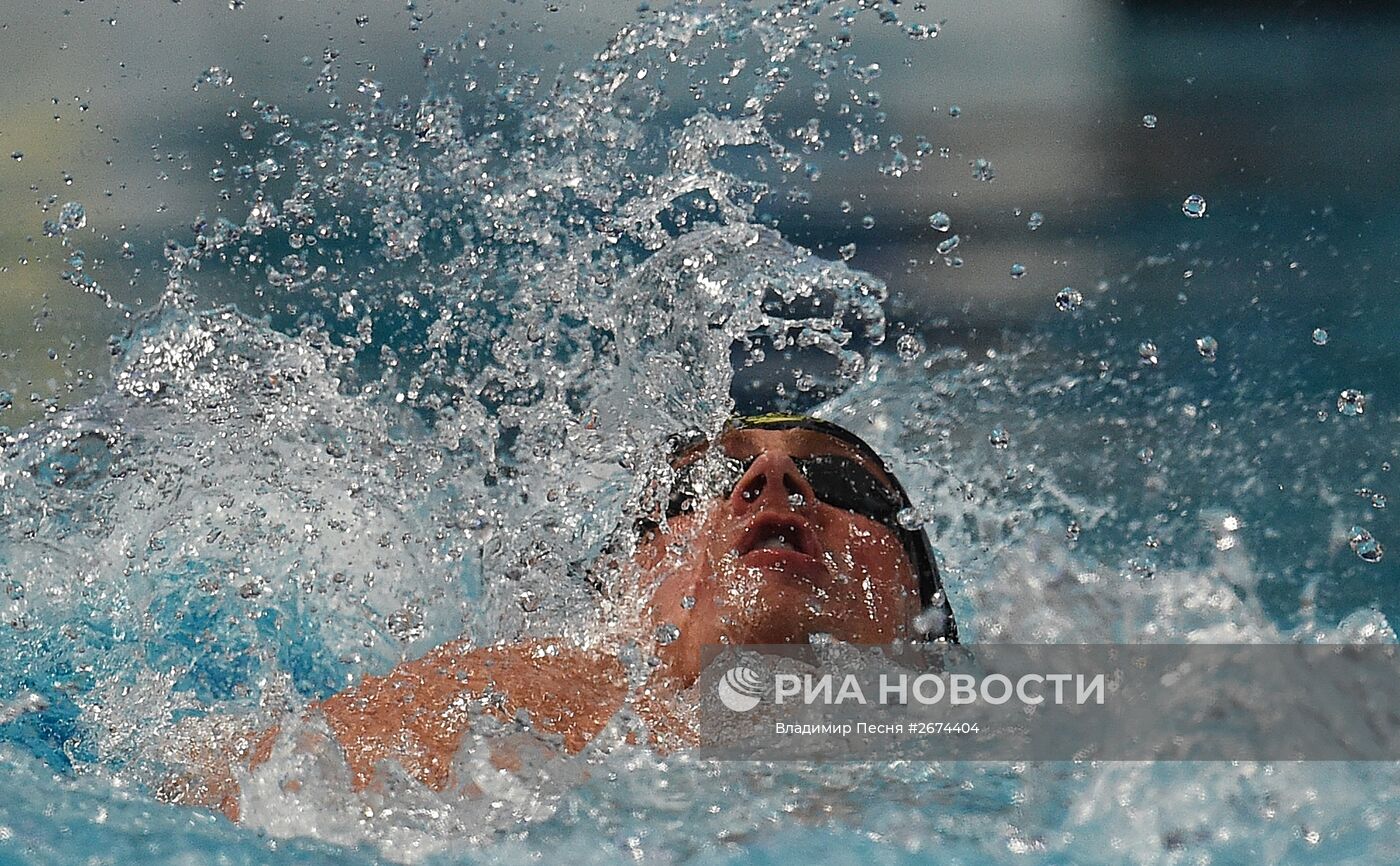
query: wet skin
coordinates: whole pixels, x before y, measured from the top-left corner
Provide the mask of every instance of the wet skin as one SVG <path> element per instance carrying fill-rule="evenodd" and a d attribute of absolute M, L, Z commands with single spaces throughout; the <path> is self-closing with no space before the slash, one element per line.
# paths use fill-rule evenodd
<path fill-rule="evenodd" d="M 451 765 L 469 725 L 468 702 L 490 693 L 497 699 L 488 712 L 505 721 L 526 710 L 536 730 L 560 736 L 566 752 L 576 752 L 596 736 L 626 701 L 646 723 L 658 748 L 685 743 L 687 725 L 674 714 L 673 694 L 694 684 L 701 668 L 701 649 L 708 644 L 795 643 L 821 632 L 850 643 L 883 644 L 911 636 L 919 604 L 916 576 L 898 537 L 882 523 L 821 501 L 794 461 L 825 454 L 854 459 L 884 483 L 889 481 L 877 465 L 845 443 L 814 430 L 731 430 L 709 447 L 748 464 L 736 485 L 643 536 L 634 559 L 651 595 L 625 637 L 649 642 L 661 626 L 676 626 L 679 637 L 654 649 L 660 663 L 646 690 L 628 696 L 625 671 L 609 645 L 588 649 L 548 640 L 473 649 L 457 640 L 314 705 L 343 749 L 357 791 L 371 783 L 378 762 L 393 759 L 422 783 L 439 791 L 453 784 Z M 172 800 L 216 806 L 237 821 L 239 790 L 227 771 L 171 794 Z M 278 732 L 275 728 L 245 742 L 240 760 L 254 767 L 268 758 Z M 680 458 L 677 466 L 714 456 L 697 450 Z M 498 767 L 510 770 L 513 758 L 504 752 L 495 758 Z"/>

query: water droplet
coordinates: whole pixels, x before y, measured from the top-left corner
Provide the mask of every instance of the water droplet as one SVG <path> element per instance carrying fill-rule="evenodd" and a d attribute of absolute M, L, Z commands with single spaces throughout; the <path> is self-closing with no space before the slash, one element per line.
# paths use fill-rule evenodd
<path fill-rule="evenodd" d="M 368 15 L 358 15 L 354 17 L 354 22 L 357 26 L 362 27 L 366 26 L 370 20 Z"/>
<path fill-rule="evenodd" d="M 1326 345 L 1329 339 L 1328 331 L 1322 328 L 1316 328 L 1312 333 L 1311 337 L 1312 341 L 1315 345 L 1322 346 Z"/>
<path fill-rule="evenodd" d="M 1080 308 L 1083 302 L 1083 295 L 1078 291 L 1069 287 L 1065 287 L 1059 291 L 1055 297 L 1055 305 L 1057 309 L 1063 312 L 1071 312 Z"/>
<path fill-rule="evenodd" d="M 59 213 L 58 224 L 60 231 L 65 234 L 82 228 L 86 225 L 87 219 L 84 206 L 77 202 L 68 202 L 63 205 Z"/>
<path fill-rule="evenodd" d="M 936 247 L 938 254 L 946 255 L 958 246 L 960 242 L 960 237 L 955 234 L 940 242 Z"/>
<path fill-rule="evenodd" d="M 0 413 L 9 410 L 13 405 L 13 396 L 9 391 L 0 390 Z"/>
<path fill-rule="evenodd" d="M 1188 218 L 1200 218 L 1206 215 L 1207 203 L 1203 196 L 1196 194 L 1190 194 L 1183 202 L 1182 207 L 1182 211 Z"/>
<path fill-rule="evenodd" d="M 1195 341 L 1198 351 L 1202 357 L 1209 361 L 1215 361 L 1218 349 L 1218 340 L 1208 335 L 1199 338 Z"/>
<path fill-rule="evenodd" d="M 666 646 L 675 642 L 680 636 L 681 632 L 680 628 L 668 622 L 657 627 L 655 634 L 656 643 L 662 646 Z"/>
<path fill-rule="evenodd" d="M 961 110 L 958 105 L 954 104 L 949 107 L 948 111 L 948 115 L 952 118 L 958 118 L 961 114 Z"/>
<path fill-rule="evenodd" d="M 822 172 L 820 166 L 814 163 L 808 162 L 804 168 L 804 173 L 807 179 L 814 182 L 820 179 Z"/>
<path fill-rule="evenodd" d="M 930 226 L 939 231 L 946 232 L 951 228 L 951 220 L 948 214 L 942 211 L 932 214 L 929 218 L 929 222 Z"/>
<path fill-rule="evenodd" d="M 239 130 L 240 137 L 244 140 L 250 140 L 254 137 L 256 128 L 254 124 L 250 121 L 245 121 L 240 125 Z"/>
<path fill-rule="evenodd" d="M 1144 557 L 1128 559 L 1127 566 L 1129 575 L 1133 578 L 1140 580 L 1150 580 L 1155 574 L 1155 562 L 1150 558 Z"/>
<path fill-rule="evenodd" d="M 1380 509 L 1384 509 L 1387 504 L 1387 499 L 1384 494 L 1376 493 L 1371 496 L 1371 504 L 1373 508 Z"/>
<path fill-rule="evenodd" d="M 946 621 L 947 617 L 942 608 L 941 599 L 935 599 L 936 603 L 929 606 L 919 613 L 913 621 L 915 630 L 922 634 L 942 634 L 946 628 Z"/>
<path fill-rule="evenodd" d="M 906 362 L 912 362 L 922 355 L 926 347 L 920 338 L 912 334 L 904 334 L 896 341 L 896 350 L 899 357 Z"/>
<path fill-rule="evenodd" d="M 1148 129 L 1153 129 L 1156 127 L 1158 120 L 1157 115 L 1148 113 L 1142 116 L 1142 125 Z"/>
<path fill-rule="evenodd" d="M 1138 353 L 1142 364 L 1149 366 L 1156 366 L 1159 362 L 1158 347 L 1151 340 L 1147 340 L 1140 343 L 1138 347 Z"/>
<path fill-rule="evenodd" d="M 874 217 L 870 215 L 867 215 L 862 218 L 862 226 L 866 229 L 872 229 L 876 224 Z"/>
<path fill-rule="evenodd" d="M 422 609 L 418 604 L 410 603 L 390 614 L 387 621 L 387 629 L 398 641 L 409 642 L 422 636 L 424 632 L 424 617 Z"/>
<path fill-rule="evenodd" d="M 696 600 L 694 596 L 684 596 L 681 601 L 681 605 L 683 609 L 688 610 L 695 608 Z"/>
<path fill-rule="evenodd" d="M 907 530 L 916 530 L 923 526 L 925 521 L 921 512 L 916 508 L 910 506 L 900 510 L 896 516 L 896 520 L 901 527 Z"/>
<path fill-rule="evenodd" d="M 24 156 L 24 152 L 17 150 L 15 150 L 10 153 L 11 158 L 17 162 L 23 161 Z"/>
<path fill-rule="evenodd" d="M 1359 526 L 1352 526 L 1349 535 L 1349 543 L 1352 550 L 1364 561 L 1371 563 L 1377 563 L 1382 560 L 1384 553 L 1382 545 L 1372 535 L 1368 530 Z"/>
<path fill-rule="evenodd" d="M 1350 417 L 1358 416 L 1365 413 L 1367 399 L 1365 394 L 1355 389 L 1346 389 L 1341 392 L 1337 401 L 1337 409 L 1343 415 Z"/>
<path fill-rule="evenodd" d="M 1065 534 L 1066 540 L 1071 541 L 1076 541 L 1080 538 L 1082 531 L 1080 524 L 1076 521 L 1072 520 L 1067 526 Z"/>
<path fill-rule="evenodd" d="M 1041 227 L 1044 223 L 1045 217 L 1041 212 L 1036 211 L 1031 213 L 1027 222 L 1027 226 L 1030 230 L 1034 231 Z"/>
<path fill-rule="evenodd" d="M 1009 447 L 1010 439 L 1009 433 L 1002 426 L 995 426 L 990 432 L 988 438 L 989 443 L 995 448 L 1001 450 L 1005 449 Z"/>
<path fill-rule="evenodd" d="M 996 176 L 996 172 L 989 160 L 979 157 L 972 162 L 973 169 L 972 174 L 974 179 L 979 181 L 988 182 L 994 180 Z"/>
<path fill-rule="evenodd" d="M 1013 279 L 1018 279 L 1026 274 L 1026 268 L 1023 264 L 1017 263 L 1012 263 L 1010 270 L 1010 274 Z"/>
<path fill-rule="evenodd" d="M 844 261 L 850 261 L 855 255 L 857 251 L 857 245 L 854 243 L 849 243 L 840 247 L 838 251 L 840 258 Z"/>
<path fill-rule="evenodd" d="M 1153 461 L 1155 454 L 1154 450 L 1150 447 L 1145 446 L 1140 449 L 1137 456 L 1140 463 L 1145 465 L 1149 464 Z"/>

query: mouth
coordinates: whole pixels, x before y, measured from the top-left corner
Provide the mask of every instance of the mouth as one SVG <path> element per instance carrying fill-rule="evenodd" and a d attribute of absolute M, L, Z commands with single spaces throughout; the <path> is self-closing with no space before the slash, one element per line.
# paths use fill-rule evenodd
<path fill-rule="evenodd" d="M 821 568 L 821 548 L 815 534 L 803 519 L 795 515 L 768 512 L 758 515 L 743 532 L 734 548 L 741 562 L 748 565 L 765 565 L 784 566 L 804 571 Z"/>

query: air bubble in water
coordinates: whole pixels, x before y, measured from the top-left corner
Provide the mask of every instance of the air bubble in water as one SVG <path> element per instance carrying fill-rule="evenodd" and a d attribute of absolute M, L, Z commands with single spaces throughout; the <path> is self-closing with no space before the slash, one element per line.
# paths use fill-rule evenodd
<path fill-rule="evenodd" d="M 1149 113 L 1142 116 L 1142 125 L 1148 129 L 1153 129 L 1156 127 L 1158 120 L 1157 116 Z"/>
<path fill-rule="evenodd" d="M 942 211 L 938 211 L 929 217 L 929 222 L 930 226 L 939 231 L 946 232 L 951 228 L 951 220 L 948 214 Z"/>
<path fill-rule="evenodd" d="M 1017 263 L 1012 263 L 1010 270 L 1010 274 L 1013 279 L 1018 279 L 1026 274 L 1026 268 L 1023 264 Z"/>
<path fill-rule="evenodd" d="M 1138 353 L 1142 364 L 1149 366 L 1156 366 L 1159 362 L 1159 357 L 1158 348 L 1153 341 L 1147 340 L 1140 343 L 1138 347 Z"/>
<path fill-rule="evenodd" d="M 1365 413 L 1367 399 L 1364 393 L 1355 389 L 1345 389 L 1340 394 L 1337 401 L 1337 409 L 1343 415 L 1350 417 L 1358 416 Z"/>
<path fill-rule="evenodd" d="M 954 234 L 940 242 L 936 247 L 938 254 L 947 255 L 959 245 L 960 239 L 958 235 Z"/>
<path fill-rule="evenodd" d="M 1217 340 L 1211 336 L 1207 335 L 1199 338 L 1195 341 L 1199 354 L 1208 361 L 1215 361 L 1219 345 Z"/>
<path fill-rule="evenodd" d="M 1315 345 L 1322 346 L 1326 345 L 1329 339 L 1329 335 L 1327 330 L 1322 328 L 1316 328 L 1312 333 L 1311 337 L 1312 341 Z"/>
<path fill-rule="evenodd" d="M 1207 208 L 1207 203 L 1203 196 L 1196 194 L 1190 194 L 1183 202 L 1182 207 L 1182 211 L 1187 217 L 1195 219 L 1205 216 Z"/>
<path fill-rule="evenodd" d="M 1010 439 L 1009 433 L 1001 426 L 995 426 L 990 432 L 988 436 L 989 443 L 996 449 L 1003 450 L 1009 447 Z"/>
<path fill-rule="evenodd" d="M 925 350 L 925 345 L 920 338 L 912 334 L 904 334 L 896 341 L 896 350 L 899 357 L 907 363 L 915 360 L 922 355 Z"/>
<path fill-rule="evenodd" d="M 1057 309 L 1063 312 L 1071 312 L 1080 308 L 1083 302 L 1083 295 L 1078 291 L 1069 287 L 1065 287 L 1059 291 L 1055 297 L 1055 305 Z"/>
<path fill-rule="evenodd" d="M 1377 563 L 1381 561 L 1384 553 L 1382 545 L 1372 535 L 1368 530 L 1359 526 L 1352 526 L 1349 535 L 1349 543 L 1352 550 L 1364 561 L 1371 563 Z"/>

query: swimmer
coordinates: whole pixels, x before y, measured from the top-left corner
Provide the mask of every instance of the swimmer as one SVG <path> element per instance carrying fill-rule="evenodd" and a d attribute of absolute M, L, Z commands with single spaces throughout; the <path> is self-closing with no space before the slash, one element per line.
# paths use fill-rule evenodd
<path fill-rule="evenodd" d="M 854 644 L 887 644 L 904 640 L 957 642 L 956 625 L 924 531 L 902 527 L 897 518 L 910 499 L 878 455 L 857 436 L 832 423 L 802 416 L 771 414 L 732 419 L 712 442 L 700 437 L 678 441 L 672 456 L 674 483 L 658 512 L 637 522 L 635 573 L 651 593 L 612 642 L 585 649 L 558 638 L 475 648 L 458 639 L 313 705 L 342 749 L 357 791 L 370 784 L 379 761 L 394 760 L 428 788 L 445 789 L 474 704 L 504 722 L 527 714 L 533 729 L 557 736 L 568 753 L 580 751 L 626 704 L 645 723 L 655 747 L 664 750 L 686 743 L 685 724 L 674 714 L 675 698 L 698 679 L 705 645 L 806 643 L 816 633 Z M 238 786 L 227 771 L 197 784 L 187 784 L 170 799 L 219 808 L 238 820 Z M 655 669 L 643 688 L 632 694 L 618 651 L 629 641 L 655 645 Z M 238 761 L 253 768 L 269 758 L 278 730 L 245 739 Z M 509 769 L 508 754 L 496 764 Z"/>

